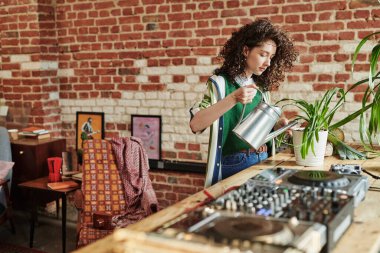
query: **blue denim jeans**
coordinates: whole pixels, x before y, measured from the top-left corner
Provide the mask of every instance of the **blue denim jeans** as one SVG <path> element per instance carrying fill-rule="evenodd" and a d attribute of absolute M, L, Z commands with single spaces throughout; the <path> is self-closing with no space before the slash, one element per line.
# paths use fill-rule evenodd
<path fill-rule="evenodd" d="M 241 152 L 237 153 L 225 156 L 222 159 L 222 179 L 224 179 L 237 173 L 268 158 L 268 153 L 266 152 L 256 153 L 244 152 Z"/>

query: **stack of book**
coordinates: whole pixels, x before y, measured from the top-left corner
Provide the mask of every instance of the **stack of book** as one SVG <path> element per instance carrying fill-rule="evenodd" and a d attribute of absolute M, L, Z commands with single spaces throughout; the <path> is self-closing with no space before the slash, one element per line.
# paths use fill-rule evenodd
<path fill-rule="evenodd" d="M 33 127 L 28 127 L 21 130 L 23 131 L 19 132 L 19 135 L 28 138 L 38 139 L 38 140 L 50 138 L 50 134 L 48 130 L 38 127 L 31 126 Z"/>

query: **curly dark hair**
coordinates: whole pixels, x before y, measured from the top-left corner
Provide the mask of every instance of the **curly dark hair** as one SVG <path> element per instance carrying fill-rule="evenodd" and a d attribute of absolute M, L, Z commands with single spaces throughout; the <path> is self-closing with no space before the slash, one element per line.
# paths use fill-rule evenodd
<path fill-rule="evenodd" d="M 279 86 L 281 81 L 283 81 L 285 76 L 285 72 L 290 70 L 293 66 L 293 63 L 296 59 L 298 54 L 295 49 L 293 43 L 286 33 L 272 24 L 268 19 L 257 19 L 257 20 L 240 28 L 238 31 L 232 33 L 231 37 L 225 44 L 220 53 L 220 57 L 225 58 L 222 66 L 214 71 L 215 75 L 225 74 L 232 81 L 244 72 L 246 65 L 245 57 L 243 54 L 244 47 L 247 46 L 250 50 L 268 40 L 273 40 L 277 46 L 276 52 L 271 62 L 271 64 L 262 75 L 258 76 L 253 74 L 252 77 L 258 86 L 263 90 L 267 91 Z"/>

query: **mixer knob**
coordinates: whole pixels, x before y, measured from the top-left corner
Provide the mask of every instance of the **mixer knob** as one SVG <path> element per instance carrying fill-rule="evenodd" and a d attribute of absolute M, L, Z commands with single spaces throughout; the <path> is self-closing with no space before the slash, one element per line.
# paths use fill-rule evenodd
<path fill-rule="evenodd" d="M 318 197 L 318 189 L 316 188 L 314 188 L 312 192 L 312 195 L 311 196 L 313 200 L 316 200 Z"/>
<path fill-rule="evenodd" d="M 225 208 L 225 200 L 222 198 L 218 199 L 214 204 L 214 208 L 218 210 L 222 210 L 221 209 Z"/>
<path fill-rule="evenodd" d="M 284 195 L 284 199 L 285 203 L 289 204 L 290 202 L 290 194 L 288 189 L 284 189 L 283 191 Z"/>
<path fill-rule="evenodd" d="M 313 221 L 315 218 L 315 213 L 313 211 L 309 210 L 306 212 L 306 219 L 309 221 Z"/>
<path fill-rule="evenodd" d="M 268 195 L 268 192 L 266 188 L 262 188 L 261 191 L 261 195 L 266 196 Z"/>
<path fill-rule="evenodd" d="M 324 197 L 325 195 L 325 188 L 322 187 L 321 190 L 321 196 Z"/>
<path fill-rule="evenodd" d="M 303 214 L 302 210 L 298 209 L 296 211 L 296 216 L 299 220 L 303 220 L 304 218 L 304 212 Z"/>
<path fill-rule="evenodd" d="M 227 210 L 231 210 L 232 208 L 232 201 L 229 199 L 227 199 L 225 203 L 225 209 Z"/>
<path fill-rule="evenodd" d="M 322 212 L 322 222 L 323 224 L 327 224 L 330 218 L 329 211 L 326 209 L 325 208 Z"/>
<path fill-rule="evenodd" d="M 274 214 L 276 212 L 274 202 L 272 201 L 270 202 L 269 203 L 269 208 L 272 212 Z"/>
<path fill-rule="evenodd" d="M 243 250 L 249 250 L 251 247 L 251 242 L 249 240 L 245 240 L 241 243 L 243 244 L 241 245 Z"/>
<path fill-rule="evenodd" d="M 334 213 L 338 213 L 339 211 L 339 209 L 340 205 L 339 200 L 336 199 L 332 201 L 331 204 L 331 208 Z"/>
<path fill-rule="evenodd" d="M 240 240 L 236 239 L 233 239 L 231 242 L 231 246 L 234 248 L 238 248 L 240 244 Z"/>
<path fill-rule="evenodd" d="M 248 203 L 246 207 L 246 210 L 248 213 L 255 214 L 256 211 L 254 206 L 253 203 Z"/>

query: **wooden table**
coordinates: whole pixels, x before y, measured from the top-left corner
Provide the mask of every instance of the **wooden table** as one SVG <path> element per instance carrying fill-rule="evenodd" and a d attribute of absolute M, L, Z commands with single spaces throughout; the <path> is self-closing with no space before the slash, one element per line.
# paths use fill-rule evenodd
<path fill-rule="evenodd" d="M 182 252 L 171 248 L 166 248 L 162 244 L 147 248 L 142 249 L 140 245 L 144 245 L 144 232 L 148 232 L 153 230 L 166 222 L 195 207 L 207 199 L 207 195 L 201 191 L 137 223 L 131 225 L 126 228 L 117 230 L 111 235 L 105 238 L 76 251 L 77 253 L 136 252 Z M 365 200 L 354 210 L 354 221 L 339 241 L 333 251 L 333 253 L 360 252 L 378 253 L 380 248 L 380 206 L 379 202 L 380 198 L 380 180 L 375 180 L 369 177 L 370 190 L 368 191 Z M 215 197 L 222 195 L 229 187 L 242 185 L 249 178 L 259 173 L 261 170 L 278 166 L 297 169 L 303 169 L 303 166 L 296 165 L 294 155 L 287 153 L 280 153 L 257 165 L 251 167 L 206 189 L 208 193 Z M 322 167 L 310 167 L 307 169 L 328 170 L 332 164 L 361 164 L 363 168 L 375 174 L 380 176 L 380 158 L 368 160 L 340 160 L 334 157 L 327 157 Z M 204 248 L 203 252 L 213 252 Z M 187 252 L 196 252 L 196 249 L 190 250 Z M 130 251 L 124 249 L 127 247 Z"/>
<path fill-rule="evenodd" d="M 52 193 L 58 197 L 62 199 L 62 252 L 65 253 L 66 251 L 66 222 L 67 200 L 67 194 L 76 190 L 80 188 L 80 186 L 62 189 L 53 190 L 47 187 L 48 177 L 43 177 L 37 179 L 25 182 L 18 185 L 20 187 L 30 190 L 32 194 L 32 214 L 31 219 L 30 238 L 29 245 L 31 249 L 33 247 L 34 231 L 35 222 L 37 218 L 37 210 L 36 195 L 39 192 L 48 192 Z"/>

